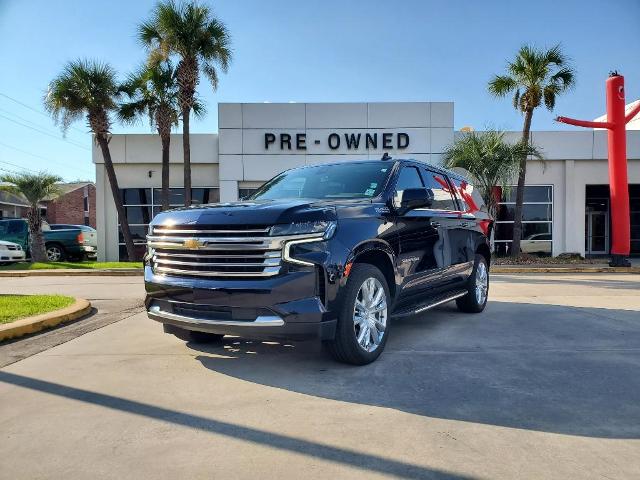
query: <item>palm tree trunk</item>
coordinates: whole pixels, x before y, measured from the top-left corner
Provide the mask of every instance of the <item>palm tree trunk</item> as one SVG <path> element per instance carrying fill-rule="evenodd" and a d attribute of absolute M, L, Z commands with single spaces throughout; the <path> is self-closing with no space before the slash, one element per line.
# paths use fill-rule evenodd
<path fill-rule="evenodd" d="M 104 163 L 112 194 L 113 199 L 115 204 L 125 243 L 127 255 L 129 261 L 136 261 L 134 246 L 126 214 L 120 195 L 117 179 L 113 165 L 106 136 L 98 134 L 96 137 L 102 152 Z"/>
<path fill-rule="evenodd" d="M 190 108 L 185 108 L 182 110 L 183 130 L 183 150 L 184 172 L 184 190 L 185 206 L 190 206 L 192 202 L 191 191 L 191 174 L 190 151 L 190 125 L 189 121 L 190 113 Z"/>
<path fill-rule="evenodd" d="M 517 257 L 520 253 L 521 249 L 522 227 L 522 219 L 524 192 L 526 176 L 527 160 L 527 155 L 525 154 L 520 161 L 518 180 L 516 194 L 516 202 L 514 215 L 513 234 L 513 238 L 511 252 L 511 257 Z M 530 132 L 533 110 L 525 110 L 524 124 L 522 134 L 522 142 L 525 146 L 529 144 Z"/>
<path fill-rule="evenodd" d="M 170 150 L 170 135 L 161 134 L 162 150 L 162 187 L 161 200 L 162 210 L 164 211 L 169 209 L 169 186 Z"/>
<path fill-rule="evenodd" d="M 42 221 L 39 206 L 37 205 L 32 205 L 29 210 L 28 215 L 29 239 L 29 246 L 31 257 L 33 262 L 48 262 L 48 258 L 46 254 L 45 245 L 42 232 Z"/>

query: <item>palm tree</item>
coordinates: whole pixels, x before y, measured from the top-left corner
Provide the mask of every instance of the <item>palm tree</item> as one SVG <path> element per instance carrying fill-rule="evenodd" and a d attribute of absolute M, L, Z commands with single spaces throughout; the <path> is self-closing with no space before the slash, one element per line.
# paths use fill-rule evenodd
<path fill-rule="evenodd" d="M 513 106 L 524 115 L 524 123 L 522 133 L 522 142 L 528 145 L 533 112 L 543 103 L 548 110 L 552 111 L 555 105 L 556 97 L 571 87 L 574 83 L 575 72 L 568 64 L 568 60 L 561 50 L 559 44 L 548 50 L 540 50 L 530 46 L 524 45 L 519 50 L 514 61 L 507 63 L 507 73 L 503 75 L 497 75 L 489 82 L 488 89 L 491 94 L 497 97 L 503 97 L 513 92 Z M 515 256 L 519 255 L 522 232 L 522 213 L 526 172 L 526 155 L 520 159 L 518 181 L 517 186 L 512 248 L 511 255 Z"/>
<path fill-rule="evenodd" d="M 95 139 L 101 150 L 107 175 L 120 223 L 129 261 L 135 261 L 134 246 L 125 210 L 121 198 L 118 184 L 109 149 L 110 128 L 111 126 L 110 113 L 117 110 L 119 89 L 114 69 L 108 64 L 90 60 L 77 60 L 68 63 L 60 74 L 51 83 L 47 94 L 44 99 L 44 106 L 58 124 L 60 121 L 63 132 L 67 130 L 71 124 L 86 115 L 88 125 L 94 135 Z"/>
<path fill-rule="evenodd" d="M 186 3 L 177 3 L 172 0 L 159 2 L 154 9 L 150 19 L 139 26 L 138 33 L 139 39 L 149 50 L 149 61 L 153 64 L 175 55 L 180 59 L 176 71 L 179 88 L 179 101 L 183 131 L 184 175 L 185 205 L 191 205 L 190 122 L 190 113 L 194 105 L 195 92 L 199 79 L 200 70 L 207 77 L 215 91 L 218 85 L 218 68 L 226 72 L 231 59 L 230 38 L 225 25 L 214 17 L 209 7 L 200 5 L 193 1 Z"/>
<path fill-rule="evenodd" d="M 169 207 L 169 156 L 171 133 L 172 127 L 178 124 L 179 111 L 178 100 L 178 88 L 176 80 L 175 70 L 169 62 L 143 67 L 129 76 L 127 81 L 121 86 L 121 90 L 129 99 L 119 105 L 118 116 L 123 123 L 134 123 L 142 116 L 148 116 L 150 125 L 156 128 L 161 140 L 162 148 L 162 209 L 166 211 Z"/>
<path fill-rule="evenodd" d="M 28 213 L 29 245 L 32 261 L 37 262 L 47 262 L 48 258 L 46 253 L 44 240 L 42 232 L 42 222 L 40 204 L 43 200 L 59 193 L 59 189 L 56 183 L 62 180 L 60 177 L 43 172 L 38 173 L 19 173 L 1 176 L 0 180 L 6 184 L 2 186 L 2 190 L 8 190 L 18 194 L 22 194 L 26 198 L 30 205 Z"/>
<path fill-rule="evenodd" d="M 460 167 L 466 170 L 473 178 L 491 217 L 496 219 L 498 199 L 495 194 L 496 187 L 506 186 L 510 185 L 518 169 L 521 157 L 530 155 L 539 160 L 544 160 L 540 150 L 530 144 L 524 144 L 520 142 L 513 144 L 504 141 L 505 132 L 493 130 L 488 130 L 484 132 L 469 132 L 460 137 L 444 151 L 444 165 L 448 168 Z"/>

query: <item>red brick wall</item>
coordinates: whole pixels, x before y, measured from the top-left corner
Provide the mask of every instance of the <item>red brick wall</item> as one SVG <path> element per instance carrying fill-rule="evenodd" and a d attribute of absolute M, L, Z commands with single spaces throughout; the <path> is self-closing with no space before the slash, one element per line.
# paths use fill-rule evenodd
<path fill-rule="evenodd" d="M 55 224 L 72 224 L 85 225 L 84 202 L 84 195 L 85 187 L 81 187 L 77 189 L 60 196 L 54 200 L 46 202 L 47 210 L 46 219 L 48 223 Z M 94 228 L 96 227 L 96 210 L 95 205 L 96 191 L 94 185 L 88 185 L 89 209 L 89 225 Z"/>

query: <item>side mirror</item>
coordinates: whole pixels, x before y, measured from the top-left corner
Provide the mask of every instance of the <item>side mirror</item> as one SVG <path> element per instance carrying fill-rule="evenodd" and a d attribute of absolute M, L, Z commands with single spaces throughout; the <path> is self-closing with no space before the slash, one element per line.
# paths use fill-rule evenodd
<path fill-rule="evenodd" d="M 426 188 L 411 188 L 403 191 L 399 209 L 401 214 L 413 209 L 422 208 L 429 208 L 433 204 L 434 198 L 433 190 Z"/>

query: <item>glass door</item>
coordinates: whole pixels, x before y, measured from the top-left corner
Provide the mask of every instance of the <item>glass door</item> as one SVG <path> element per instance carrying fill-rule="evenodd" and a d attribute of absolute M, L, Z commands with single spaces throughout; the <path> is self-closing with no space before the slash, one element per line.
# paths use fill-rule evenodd
<path fill-rule="evenodd" d="M 591 255 L 604 254 L 608 254 L 609 240 L 609 223 L 608 212 L 598 211 L 587 211 L 587 238 L 586 253 Z"/>

